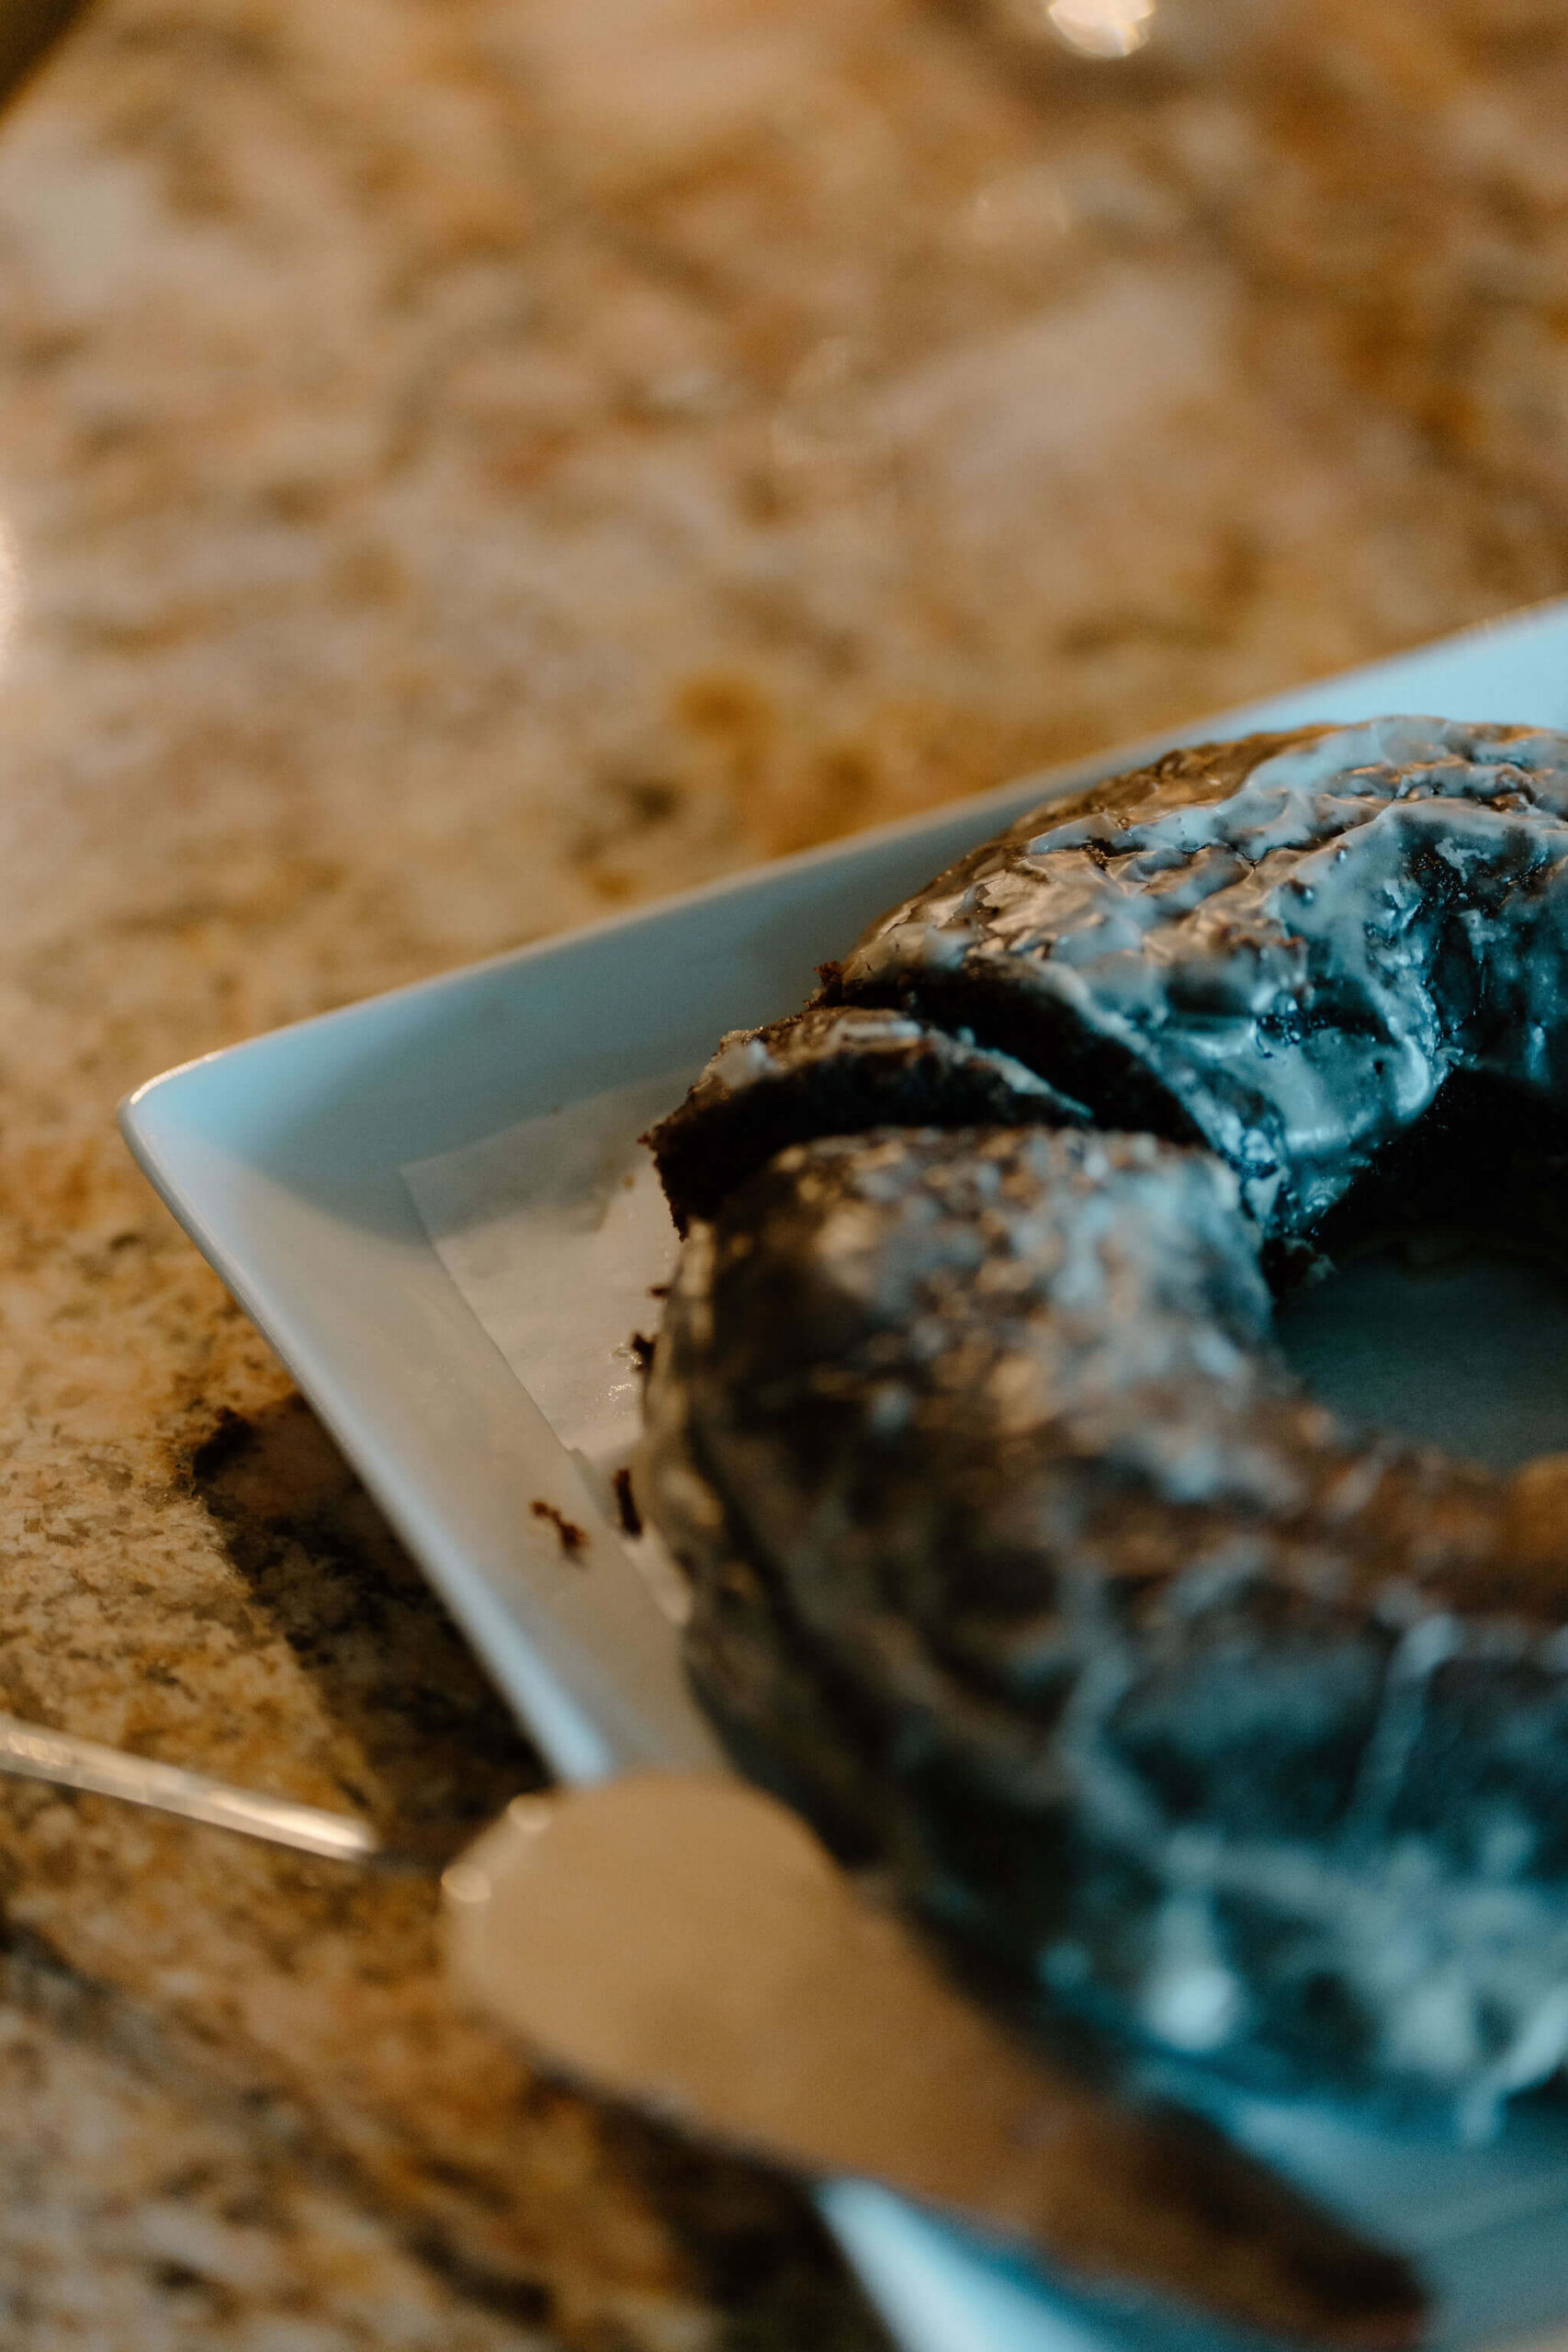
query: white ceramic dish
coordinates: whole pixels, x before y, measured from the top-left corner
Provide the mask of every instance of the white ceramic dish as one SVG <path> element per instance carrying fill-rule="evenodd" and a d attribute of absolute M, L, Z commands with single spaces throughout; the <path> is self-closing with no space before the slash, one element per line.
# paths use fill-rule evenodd
<path fill-rule="evenodd" d="M 699 1061 L 721 1029 L 762 1019 L 801 1001 L 817 961 L 840 951 L 868 918 L 1030 803 L 1181 740 L 1399 709 L 1568 726 L 1568 602 L 1056 772 L 267 1035 L 153 1080 L 123 1106 L 125 1136 L 152 1182 L 287 1363 L 472 1639 L 558 1772 L 580 1781 L 640 1760 L 707 1758 L 712 1745 L 680 1681 L 674 1633 L 596 1511 L 590 1485 L 442 1268 L 400 1171 L 513 1125 Z M 1233 2126 L 1328 2196 L 1417 2254 L 1438 2289 L 1442 2346 L 1568 2352 L 1568 2132 L 1527 2118 L 1498 2148 L 1467 2154 L 1374 2138 L 1318 2117 L 1249 2107 L 1232 2112 Z M 908 2352 L 1160 2352 L 1216 2343 L 1216 2332 L 1088 2311 L 1024 2268 L 860 2183 L 826 2188 L 824 2210 Z M 592 1529 L 589 1574 L 529 1506 L 543 1490 Z"/>

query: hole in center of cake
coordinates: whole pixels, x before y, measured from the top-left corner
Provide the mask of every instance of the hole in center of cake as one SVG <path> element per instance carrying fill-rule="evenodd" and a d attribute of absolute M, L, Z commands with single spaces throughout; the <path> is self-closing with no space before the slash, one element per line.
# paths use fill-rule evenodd
<path fill-rule="evenodd" d="M 1275 1331 L 1289 1363 L 1315 1398 L 1349 1419 L 1507 1471 L 1540 1453 L 1568 1453 L 1568 1277 L 1549 1264 L 1471 1248 L 1425 1262 L 1418 1235 L 1413 1246 L 1359 1256 L 1280 1306 Z"/>

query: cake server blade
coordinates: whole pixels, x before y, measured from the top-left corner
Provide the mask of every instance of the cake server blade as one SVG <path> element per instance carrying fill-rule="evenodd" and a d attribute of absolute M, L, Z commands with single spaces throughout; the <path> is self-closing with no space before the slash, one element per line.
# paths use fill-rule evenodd
<path fill-rule="evenodd" d="M 522 1798 L 446 1876 L 452 1959 L 459 1984 L 552 2071 L 807 2176 L 863 2175 L 1029 2243 L 1080 2281 L 1174 2299 L 1280 2337 L 1366 2347 L 1410 2345 L 1420 2334 L 1421 2293 L 1404 2262 L 1359 2238 L 1190 2118 L 1132 2106 L 1082 2081 L 1015 2040 L 948 1982 L 908 1928 L 863 1897 L 797 1817 L 757 1790 L 712 1776 L 647 1772 L 552 1796 Z"/>

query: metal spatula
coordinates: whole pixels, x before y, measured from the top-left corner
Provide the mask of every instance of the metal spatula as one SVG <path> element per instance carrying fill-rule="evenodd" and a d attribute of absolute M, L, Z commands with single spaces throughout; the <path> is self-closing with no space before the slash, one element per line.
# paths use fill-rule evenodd
<path fill-rule="evenodd" d="M 472 1996 L 555 2070 L 750 2154 L 810 2175 L 860 2174 L 1029 2241 L 1078 2279 L 1172 2297 L 1243 2324 L 1301 2339 L 1368 2347 L 1413 2344 L 1419 2333 L 1420 2294 L 1403 2262 L 1366 2245 L 1190 2119 L 1129 2107 L 1027 2050 L 949 1984 L 905 1926 L 862 1898 L 802 1822 L 760 1792 L 711 1775 L 643 1772 L 557 1796 L 522 1798 L 447 1876 L 455 1972 Z"/>
<path fill-rule="evenodd" d="M 455 1969 L 471 1996 L 554 2070 L 707 2136 L 804 2174 L 868 2177 L 1032 2243 L 1059 2268 L 1082 2279 L 1168 2297 L 1278 2335 L 1378 2352 L 1416 2341 L 1420 2292 L 1402 2261 L 1365 2243 L 1189 2118 L 1137 2110 L 1056 2069 L 1008 2036 L 943 1979 L 907 1928 L 863 1900 L 797 1817 L 757 1791 L 711 1773 L 642 1770 L 581 1790 L 518 1800 L 446 1875 Z M 0 1770 L 92 1791 L 337 1860 L 403 1866 L 363 1821 L 0 1715 Z"/>

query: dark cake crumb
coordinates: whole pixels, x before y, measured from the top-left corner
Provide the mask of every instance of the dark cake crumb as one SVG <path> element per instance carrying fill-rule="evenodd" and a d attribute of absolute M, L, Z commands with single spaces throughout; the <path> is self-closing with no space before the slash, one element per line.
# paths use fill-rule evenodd
<path fill-rule="evenodd" d="M 629 1466 L 622 1466 L 615 1472 L 612 1481 L 619 1522 L 624 1532 L 633 1540 L 642 1535 L 644 1522 L 634 1494 Z"/>
<path fill-rule="evenodd" d="M 556 1505 L 536 1497 L 530 1505 L 534 1517 L 552 1523 L 557 1531 L 562 1550 L 568 1556 L 576 1556 L 585 1546 L 588 1540 L 586 1531 L 570 1520 Z"/>

